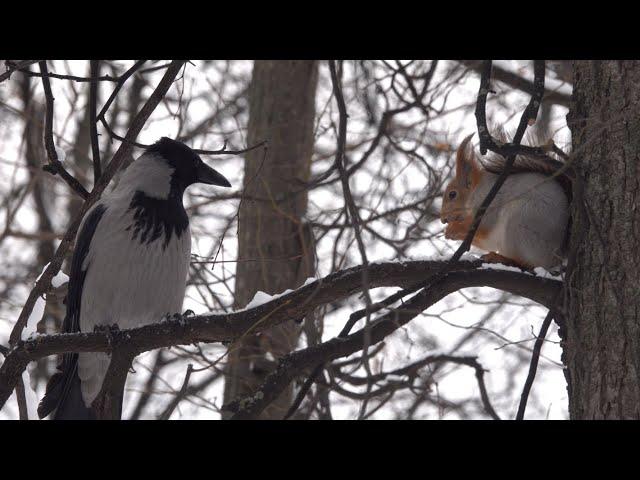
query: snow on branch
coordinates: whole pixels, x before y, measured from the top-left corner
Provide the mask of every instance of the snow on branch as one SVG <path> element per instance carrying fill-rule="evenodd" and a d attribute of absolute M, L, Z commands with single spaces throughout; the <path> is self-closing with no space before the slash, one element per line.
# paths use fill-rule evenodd
<path fill-rule="evenodd" d="M 125 352 L 127 357 L 158 348 L 199 343 L 232 342 L 244 336 L 259 333 L 283 322 L 302 319 L 316 307 L 357 294 L 362 288 L 362 265 L 331 274 L 252 308 L 226 314 L 213 314 L 189 316 L 178 315 L 157 323 L 133 329 L 47 335 L 41 335 L 20 341 L 6 352 L 5 359 L 0 369 L 0 408 L 5 404 L 29 362 L 51 355 L 73 352 L 111 352 L 115 356 L 120 352 Z M 510 271 L 483 269 L 481 260 L 458 262 L 450 265 L 444 280 L 419 293 L 420 301 L 411 301 L 377 319 L 372 331 L 376 343 L 397 328 L 399 323 L 394 321 L 391 330 L 378 322 L 415 303 L 414 310 L 408 309 L 407 322 L 416 315 L 415 308 L 426 308 L 450 293 L 462 288 L 486 286 L 510 292 L 549 306 L 562 283 L 556 280 Z M 443 261 L 417 261 L 378 263 L 368 265 L 370 287 L 408 287 L 420 282 L 442 270 Z M 343 346 L 336 348 L 334 339 L 319 345 L 308 361 L 325 360 L 351 353 L 363 345 L 357 341 L 362 332 L 357 332 L 337 342 Z"/>

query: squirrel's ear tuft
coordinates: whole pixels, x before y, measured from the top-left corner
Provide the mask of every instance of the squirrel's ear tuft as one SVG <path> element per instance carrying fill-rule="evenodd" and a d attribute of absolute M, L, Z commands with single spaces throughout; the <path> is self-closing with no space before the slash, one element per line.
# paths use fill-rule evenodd
<path fill-rule="evenodd" d="M 464 139 L 458 148 L 456 154 L 456 178 L 460 183 L 468 188 L 475 186 L 479 181 L 481 173 L 481 168 L 476 159 L 470 141 L 474 134 L 471 134 Z"/>

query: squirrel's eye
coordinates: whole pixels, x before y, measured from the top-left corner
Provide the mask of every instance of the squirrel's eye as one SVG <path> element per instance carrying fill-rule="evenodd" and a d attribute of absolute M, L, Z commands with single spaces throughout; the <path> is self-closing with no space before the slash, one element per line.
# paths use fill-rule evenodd
<path fill-rule="evenodd" d="M 452 200 L 456 198 L 457 194 L 458 193 L 454 190 L 453 190 L 449 192 L 448 197 L 448 198 Z"/>

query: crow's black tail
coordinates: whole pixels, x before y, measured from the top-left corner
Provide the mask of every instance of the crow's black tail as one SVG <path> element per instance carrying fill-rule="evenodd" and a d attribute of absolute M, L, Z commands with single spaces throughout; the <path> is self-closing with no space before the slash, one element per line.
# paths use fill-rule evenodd
<path fill-rule="evenodd" d="M 96 415 L 93 409 L 86 406 L 82 397 L 80 380 L 77 371 L 78 354 L 65 354 L 61 363 L 58 367 L 58 372 L 56 372 L 47 384 L 46 392 L 38 407 L 38 414 L 40 418 L 44 418 L 54 410 L 53 420 L 96 420 Z"/>

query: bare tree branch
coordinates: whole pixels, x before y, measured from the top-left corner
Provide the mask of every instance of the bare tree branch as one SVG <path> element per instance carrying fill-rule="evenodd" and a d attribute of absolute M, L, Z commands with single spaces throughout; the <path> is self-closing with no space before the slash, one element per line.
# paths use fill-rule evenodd
<path fill-rule="evenodd" d="M 50 355 L 73 352 L 124 352 L 125 358 L 158 348 L 202 342 L 232 342 L 246 335 L 256 334 L 281 323 L 302 318 L 317 307 L 357 293 L 362 289 L 362 265 L 337 272 L 257 307 L 228 314 L 194 316 L 161 322 L 134 329 L 99 332 L 36 336 L 25 341 L 18 340 L 6 357 L 0 369 L 0 406 L 4 405 L 28 363 Z M 372 324 L 372 345 L 401 325 L 395 323 L 395 312 L 403 310 L 407 322 L 429 305 L 457 289 L 484 286 L 501 289 L 533 300 L 548 306 L 563 283 L 558 281 L 515 272 L 480 268 L 483 261 L 462 261 L 452 267 L 446 285 L 422 294 L 419 301 L 408 302 L 399 309 L 380 317 L 390 324 L 382 328 L 379 320 Z M 411 285 L 424 276 L 442 269 L 442 261 L 416 261 L 373 264 L 369 266 L 371 287 Z M 350 341 L 336 338 L 330 341 L 331 345 L 343 342 L 350 346 L 347 350 L 339 349 L 334 351 L 352 353 L 362 347 L 362 332 L 345 337 Z M 309 361 L 317 359 L 320 364 L 342 355 L 325 357 L 315 353 L 304 357 Z M 317 352 L 326 352 L 322 346 Z M 358 337 L 360 344 L 353 343 Z"/>
<path fill-rule="evenodd" d="M 54 175 L 59 174 L 68 185 L 79 195 L 86 200 L 89 194 L 82 184 L 67 171 L 59 160 L 55 147 L 53 136 L 53 118 L 54 98 L 51 89 L 48 77 L 44 74 L 42 81 L 46 99 L 46 107 L 44 141 L 49 161 L 49 165 L 42 168 Z M 45 60 L 38 63 L 43 74 L 47 72 L 47 65 Z"/>
<path fill-rule="evenodd" d="M 189 363 L 182 386 L 177 394 L 172 401 L 167 407 L 160 415 L 157 419 L 164 420 L 168 420 L 175 409 L 178 405 L 180 401 L 186 397 L 188 389 L 189 383 L 190 378 L 193 371 L 193 365 Z"/>
<path fill-rule="evenodd" d="M 18 71 L 31 65 L 40 62 L 40 60 L 23 60 L 22 62 L 16 63 L 9 61 L 5 62 L 7 69 L 4 73 L 0 74 L 0 82 L 10 78 L 13 72 Z"/>
<path fill-rule="evenodd" d="M 493 75 L 495 79 L 524 92 L 533 95 L 536 90 L 535 83 L 528 80 L 514 73 L 496 66 L 493 66 Z M 568 107 L 570 106 L 571 97 L 569 94 L 565 94 L 555 91 L 545 89 L 543 93 L 543 101 L 552 103 Z M 461 60 L 460 63 L 472 69 L 478 73 L 483 72 L 482 61 L 476 60 Z"/>
<path fill-rule="evenodd" d="M 89 102 L 90 116 L 89 114 L 91 143 L 93 159 L 94 179 L 94 183 L 98 181 L 102 172 L 100 156 L 98 132 L 97 131 L 96 116 L 98 96 L 98 81 L 93 79 L 90 85 Z M 97 77 L 99 75 L 100 67 L 100 60 L 90 60 L 90 70 L 92 79 Z"/>
<path fill-rule="evenodd" d="M 545 338 L 554 316 L 556 308 L 554 307 L 550 308 L 543 322 L 535 342 L 529 370 L 521 396 L 521 398 L 516 416 L 516 420 L 523 420 L 529 394 L 536 376 L 537 368 L 540 355 Z"/>
<path fill-rule="evenodd" d="M 295 378 L 320 362 L 325 362 L 350 355 L 362 349 L 365 335 L 365 327 L 343 338 L 337 337 L 323 343 L 294 352 L 282 358 L 279 362 L 278 368 L 268 376 L 264 383 L 249 396 L 233 401 L 222 408 L 234 413 L 231 419 L 254 419 Z M 422 290 L 402 305 L 373 321 L 370 326 L 370 336 L 372 345 L 381 341 L 396 330 L 409 322 L 423 311 L 454 291 L 460 289 L 467 280 L 468 272 L 451 272 L 440 281 Z"/>

